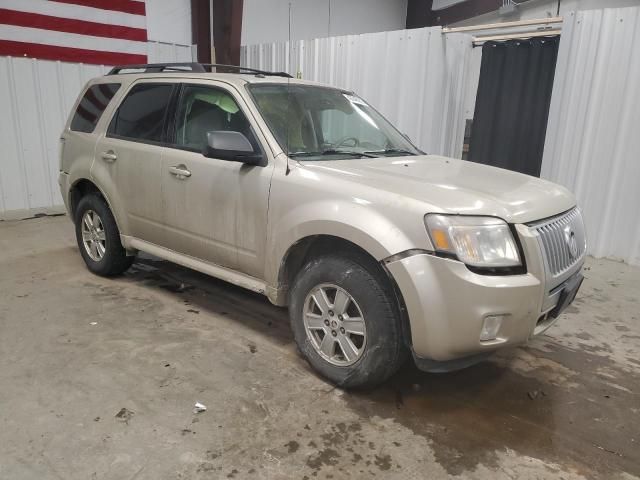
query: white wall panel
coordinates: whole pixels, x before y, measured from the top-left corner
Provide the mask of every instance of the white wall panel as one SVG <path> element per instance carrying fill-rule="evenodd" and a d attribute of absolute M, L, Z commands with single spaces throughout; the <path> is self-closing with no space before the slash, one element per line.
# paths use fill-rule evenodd
<path fill-rule="evenodd" d="M 25 217 L 38 212 L 59 211 L 62 203 L 57 184 L 58 166 L 58 139 L 70 109 L 82 87 L 89 79 L 104 73 L 108 67 L 65 63 L 22 58 L 0 57 L 0 219 Z"/>
<path fill-rule="evenodd" d="M 148 63 L 173 62 L 187 62 L 196 61 L 192 54 L 196 50 L 190 45 L 174 44 L 170 43 L 149 41 L 147 44 Z"/>
<path fill-rule="evenodd" d="M 381 112 L 426 152 L 461 157 L 464 131 L 464 98 L 471 52 L 471 36 L 463 34 L 442 35 L 440 27 L 343 36 L 293 42 L 289 59 L 288 42 L 246 46 L 241 48 L 241 65 L 268 70 L 284 70 L 308 79 L 355 91 Z"/>
<path fill-rule="evenodd" d="M 90 79 L 103 74 L 111 67 L 38 60 L 23 58 L 0 57 L 0 219 L 25 217 L 41 212 L 62 211 L 62 201 L 57 186 L 58 164 L 58 138 L 73 104 L 83 86 Z M 146 0 L 148 38 L 147 50 L 149 62 L 179 62 L 192 61 L 190 0 Z M 59 9 L 67 8 L 62 3 Z"/>
<path fill-rule="evenodd" d="M 0 57 L 0 219 L 22 218 L 36 214 L 62 211 L 62 201 L 57 183 L 58 169 L 58 139 L 73 104 L 87 80 L 105 74 L 111 67 L 94 65 L 66 63 L 23 58 Z M 192 47 L 158 42 L 148 42 L 148 57 L 150 62 L 192 61 Z"/>
<path fill-rule="evenodd" d="M 530 0 L 523 2 L 519 0 L 514 1 L 520 4 L 511 15 L 501 15 L 497 8 L 493 11 L 485 14 L 469 18 L 449 25 L 454 27 L 461 26 L 488 24 L 509 21 L 531 19 L 538 19 L 556 16 L 557 12 L 561 16 L 566 16 L 575 11 L 585 10 L 600 9 L 606 6 L 608 8 L 617 8 L 633 6 L 637 6 L 640 0 L 561 0 L 561 3 L 556 0 Z"/>
<path fill-rule="evenodd" d="M 343 35 L 396 30 L 405 28 L 407 7 L 407 0 L 244 0 L 241 40 L 241 45 L 250 45 L 291 40 L 299 40 Z M 289 10 L 291 4 L 291 16 Z"/>
<path fill-rule="evenodd" d="M 145 0 L 146 4 L 146 18 L 148 39 L 151 41 L 158 41 L 183 45 L 187 45 L 191 44 L 191 0 Z"/>
<path fill-rule="evenodd" d="M 640 162 L 638 158 L 640 150 L 640 88 L 640 7 L 583 11 L 569 14 L 565 16 L 552 97 L 541 175 L 566 186 L 575 192 L 585 217 L 590 253 L 598 257 L 612 257 L 640 265 Z"/>

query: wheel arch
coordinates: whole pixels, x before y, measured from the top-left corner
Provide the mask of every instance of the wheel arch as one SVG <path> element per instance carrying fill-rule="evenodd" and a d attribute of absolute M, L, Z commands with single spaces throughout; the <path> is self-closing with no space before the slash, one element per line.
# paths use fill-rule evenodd
<path fill-rule="evenodd" d="M 106 200 L 105 196 L 98 186 L 90 180 L 86 178 L 78 178 L 71 186 L 69 190 L 69 206 L 70 214 L 75 218 L 78 205 L 81 199 L 85 196 L 91 193 L 96 193 Z"/>
<path fill-rule="evenodd" d="M 108 197 L 104 192 L 103 189 L 98 186 L 97 183 L 86 177 L 80 177 L 75 179 L 69 190 L 69 211 L 75 223 L 76 210 L 79 202 L 85 196 L 92 193 L 98 194 L 106 203 L 114 218 L 119 231 L 122 235 L 123 232 L 121 223 Z"/>
<path fill-rule="evenodd" d="M 289 246 L 282 259 L 278 273 L 278 305 L 285 306 L 289 304 L 289 287 L 304 265 L 314 258 L 325 255 L 343 255 L 361 264 L 366 268 L 370 269 L 395 298 L 396 309 L 401 321 L 403 338 L 407 345 L 411 346 L 411 333 L 409 321 L 403 296 L 394 278 L 381 261 L 376 259 L 374 255 L 362 247 L 350 240 L 339 236 L 327 234 L 318 234 L 302 237 Z"/>

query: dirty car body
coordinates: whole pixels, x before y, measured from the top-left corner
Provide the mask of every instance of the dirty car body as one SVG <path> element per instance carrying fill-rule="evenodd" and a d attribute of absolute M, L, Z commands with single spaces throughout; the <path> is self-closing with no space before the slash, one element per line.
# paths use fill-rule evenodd
<path fill-rule="evenodd" d="M 573 299 L 581 283 L 586 244 L 581 214 L 573 195 L 564 188 L 544 180 L 496 168 L 421 152 L 355 93 L 300 80 L 256 74 L 173 72 L 110 74 L 90 82 L 79 97 L 61 137 L 60 188 L 71 218 L 75 221 L 80 250 L 91 271 L 109 276 L 125 270 L 140 250 L 264 294 L 276 305 L 288 306 L 294 335 L 302 354 L 323 376 L 344 387 L 376 384 L 393 374 L 409 352 L 420 368 L 437 372 L 473 364 L 499 348 L 522 344 L 547 329 Z"/>

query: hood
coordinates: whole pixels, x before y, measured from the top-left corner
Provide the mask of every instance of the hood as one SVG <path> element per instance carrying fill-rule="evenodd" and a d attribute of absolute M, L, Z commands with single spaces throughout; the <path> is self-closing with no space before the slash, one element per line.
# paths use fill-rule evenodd
<path fill-rule="evenodd" d="M 476 163 L 433 155 L 403 157 L 300 162 L 303 168 L 307 168 L 333 176 L 339 176 L 348 181 L 355 182 L 397 195 L 406 196 L 428 204 L 426 213 L 443 213 L 497 216 L 511 223 L 526 223 L 555 215 L 575 207 L 575 198 L 567 189 L 551 182 L 527 175 Z"/>

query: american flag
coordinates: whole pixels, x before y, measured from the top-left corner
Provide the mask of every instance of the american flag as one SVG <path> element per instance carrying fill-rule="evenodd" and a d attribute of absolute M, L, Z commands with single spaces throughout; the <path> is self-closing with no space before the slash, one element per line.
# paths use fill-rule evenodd
<path fill-rule="evenodd" d="M 0 56 L 14 56 L 82 63 L 112 65 L 138 63 L 147 63 L 147 32 L 144 0 L 0 0 Z"/>

